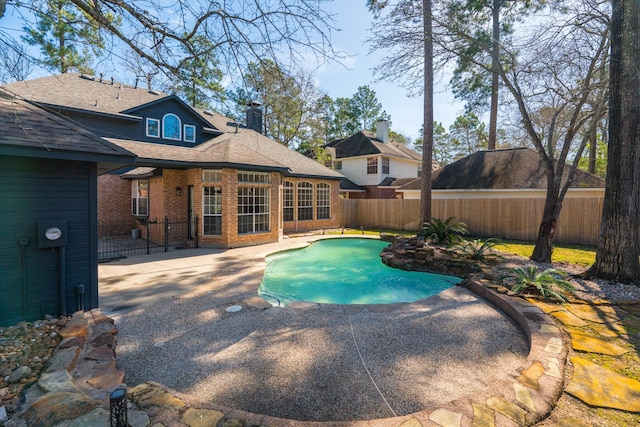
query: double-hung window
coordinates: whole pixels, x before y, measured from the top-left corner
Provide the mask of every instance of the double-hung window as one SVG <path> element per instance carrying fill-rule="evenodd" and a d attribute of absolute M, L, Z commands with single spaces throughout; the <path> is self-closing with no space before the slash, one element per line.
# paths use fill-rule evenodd
<path fill-rule="evenodd" d="M 325 219 L 330 219 L 331 217 L 330 209 L 331 189 L 330 185 L 323 183 L 319 183 L 316 187 L 316 197 L 317 201 L 316 205 L 317 213 L 316 217 L 318 220 Z"/>
<path fill-rule="evenodd" d="M 390 170 L 390 166 L 389 165 L 390 161 L 388 157 L 382 157 L 382 174 L 384 174 L 388 175 Z"/>
<path fill-rule="evenodd" d="M 257 172 L 238 172 L 238 234 L 245 234 L 266 232 L 270 232 L 270 205 L 271 201 L 270 196 L 270 174 Z"/>
<path fill-rule="evenodd" d="M 222 235 L 222 187 L 219 185 L 207 185 L 207 183 L 212 183 L 221 182 L 222 175 L 220 170 L 212 170 L 204 169 L 202 172 L 203 191 L 202 195 L 203 231 L 204 235 Z"/>
<path fill-rule="evenodd" d="M 313 219 L 313 184 L 306 182 L 298 183 L 298 221 L 311 220 Z"/>
<path fill-rule="evenodd" d="M 222 235 L 222 188 L 218 186 L 203 186 L 203 235 Z"/>
<path fill-rule="evenodd" d="M 149 180 L 132 180 L 132 214 L 136 216 L 149 216 Z"/>
<path fill-rule="evenodd" d="M 378 158 L 376 157 L 368 157 L 367 160 L 367 174 L 377 174 L 378 172 Z"/>
<path fill-rule="evenodd" d="M 283 202 L 283 222 L 289 222 L 294 221 L 294 186 L 292 182 L 288 181 L 283 181 L 283 193 L 282 198 Z"/>

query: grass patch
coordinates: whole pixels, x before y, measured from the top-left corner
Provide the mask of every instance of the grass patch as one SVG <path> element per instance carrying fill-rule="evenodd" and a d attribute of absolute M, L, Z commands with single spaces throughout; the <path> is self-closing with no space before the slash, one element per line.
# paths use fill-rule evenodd
<path fill-rule="evenodd" d="M 556 244 L 552 256 L 552 262 L 557 263 L 567 263 L 587 267 L 594 265 L 596 249 L 595 247 L 576 245 Z M 346 228 L 343 230 L 339 229 L 327 230 L 327 234 L 363 235 L 378 235 L 383 234 L 403 236 L 407 237 L 416 235 L 416 231 L 381 229 L 368 229 Z M 529 258 L 533 252 L 534 247 L 534 243 L 522 241 L 504 241 L 494 247 L 496 250 Z M 471 237 L 465 237 L 467 241 Z"/>
<path fill-rule="evenodd" d="M 586 246 L 558 244 L 554 246 L 554 250 L 552 256 L 552 262 L 573 264 L 586 267 L 591 266 L 595 261 L 596 248 Z M 497 250 L 514 254 L 526 257 L 530 257 L 533 251 L 535 245 L 531 242 L 513 241 L 506 241 L 495 246 Z"/>

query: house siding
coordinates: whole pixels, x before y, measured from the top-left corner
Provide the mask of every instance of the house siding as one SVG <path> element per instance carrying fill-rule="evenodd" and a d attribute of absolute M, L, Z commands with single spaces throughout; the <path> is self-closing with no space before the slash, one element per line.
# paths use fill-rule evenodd
<path fill-rule="evenodd" d="M 47 220 L 67 220 L 68 242 L 65 248 L 65 268 L 63 276 L 66 283 L 65 303 L 67 314 L 76 311 L 79 307 L 77 300 L 76 287 L 81 284 L 86 288 L 83 303 L 85 309 L 97 308 L 97 234 L 96 165 L 92 163 L 34 159 L 0 156 L 0 198 L 3 202 L 0 206 L 0 217 L 4 218 L 0 225 L 0 270 L 4 278 L 0 283 L 0 325 L 13 324 L 21 320 L 35 320 L 47 314 L 60 315 L 59 277 L 60 255 L 62 251 L 58 248 L 39 249 L 38 244 L 37 222 Z M 27 245 L 21 245 L 25 238 Z M 23 299 L 28 302 L 23 305 Z"/>

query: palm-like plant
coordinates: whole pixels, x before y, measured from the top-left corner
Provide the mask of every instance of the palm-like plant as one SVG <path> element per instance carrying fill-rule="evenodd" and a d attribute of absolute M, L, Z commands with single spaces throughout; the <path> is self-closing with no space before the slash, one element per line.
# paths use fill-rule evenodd
<path fill-rule="evenodd" d="M 499 279 L 501 283 L 508 280 L 514 281 L 510 291 L 518 294 L 529 293 L 539 294 L 544 297 L 556 300 L 562 303 L 566 302 L 566 298 L 559 290 L 571 293 L 575 290 L 574 286 L 565 279 L 565 274 L 558 270 L 551 268 L 539 272 L 536 266 L 528 266 L 526 269 L 522 268 L 508 268 L 505 273 Z"/>
<path fill-rule="evenodd" d="M 503 242 L 499 239 L 495 238 L 489 238 L 484 241 L 477 239 L 469 241 L 461 241 L 460 244 L 452 246 L 452 249 L 459 253 L 463 257 L 482 262 L 491 261 L 497 261 L 503 259 L 503 257 L 497 254 L 490 252 L 493 247 Z"/>
<path fill-rule="evenodd" d="M 421 230 L 418 232 L 418 236 L 424 238 L 432 243 L 450 245 L 457 242 L 461 239 L 461 235 L 467 235 L 468 231 L 465 223 L 461 222 L 452 223 L 454 216 L 448 218 L 443 222 L 442 220 L 435 218 L 428 222 L 423 223 Z"/>

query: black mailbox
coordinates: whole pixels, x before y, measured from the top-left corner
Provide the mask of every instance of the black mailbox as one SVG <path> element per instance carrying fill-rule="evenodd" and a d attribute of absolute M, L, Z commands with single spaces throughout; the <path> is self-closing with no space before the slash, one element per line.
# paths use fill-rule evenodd
<path fill-rule="evenodd" d="M 37 223 L 38 229 L 38 248 L 47 248 L 62 247 L 67 245 L 67 220 L 51 220 L 49 221 L 40 221 Z"/>

